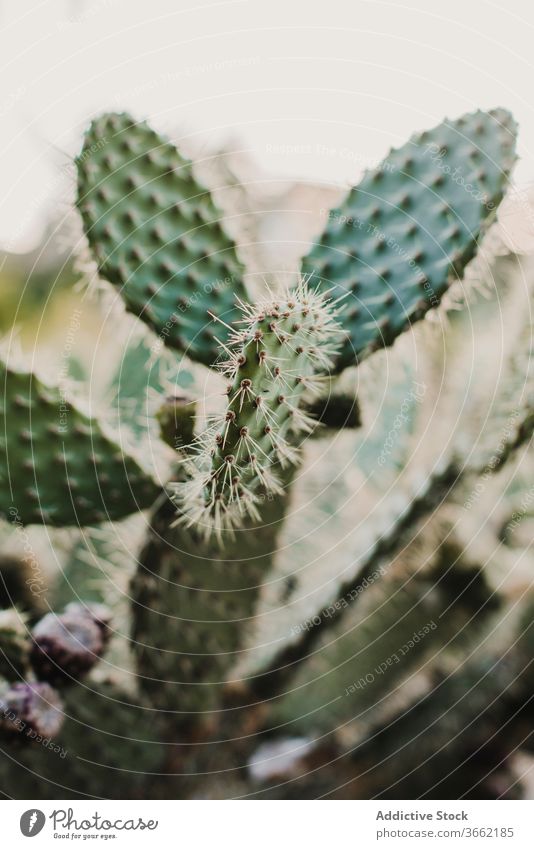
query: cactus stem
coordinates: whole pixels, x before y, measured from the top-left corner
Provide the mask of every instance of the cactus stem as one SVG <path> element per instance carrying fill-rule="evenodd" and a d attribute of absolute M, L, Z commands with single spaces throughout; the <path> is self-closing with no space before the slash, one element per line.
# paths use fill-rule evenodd
<path fill-rule="evenodd" d="M 216 366 L 229 382 L 226 410 L 214 419 L 193 444 L 185 481 L 175 484 L 174 496 L 178 509 L 177 522 L 187 526 L 202 525 L 207 539 L 214 533 L 222 539 L 222 531 L 233 531 L 247 515 L 259 521 L 261 516 L 260 504 L 262 497 L 282 494 L 279 471 L 297 462 L 299 435 L 306 435 L 313 429 L 314 421 L 301 407 L 305 398 L 317 394 L 342 342 L 343 332 L 337 320 L 339 307 L 329 301 L 327 295 L 309 287 L 309 280 L 303 278 L 294 289 L 286 289 L 275 296 L 268 290 L 269 297 L 253 305 L 238 302 L 242 317 L 230 331 L 228 342 L 221 345 L 221 359 Z"/>

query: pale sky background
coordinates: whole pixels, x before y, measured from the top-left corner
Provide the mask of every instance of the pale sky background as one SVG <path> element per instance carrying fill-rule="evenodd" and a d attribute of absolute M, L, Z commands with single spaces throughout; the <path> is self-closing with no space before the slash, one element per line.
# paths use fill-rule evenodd
<path fill-rule="evenodd" d="M 356 180 L 364 167 L 376 163 L 392 145 L 402 144 L 412 132 L 478 107 L 504 106 L 512 110 L 520 124 L 519 149 L 522 158 L 514 175 L 519 188 L 534 183 L 534 13 L 531 0 L 438 0 L 412 0 L 408 3 L 373 0 L 222 0 L 44 0 L 0 0 L 0 180 L 0 248 L 24 251 L 39 239 L 47 212 L 65 192 L 64 165 L 80 146 L 82 131 L 90 116 L 108 108 L 131 110 L 136 117 L 149 117 L 156 128 L 178 130 L 186 142 L 209 152 L 226 139 L 251 153 L 268 175 L 302 178 L 343 185 Z"/>

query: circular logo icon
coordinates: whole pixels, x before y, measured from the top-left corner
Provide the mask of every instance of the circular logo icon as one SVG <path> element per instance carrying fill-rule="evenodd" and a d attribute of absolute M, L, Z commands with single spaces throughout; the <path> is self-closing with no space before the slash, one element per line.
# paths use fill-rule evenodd
<path fill-rule="evenodd" d="M 20 829 L 23 835 L 27 837 L 32 837 L 40 833 L 44 826 L 46 821 L 45 815 L 41 810 L 35 809 L 30 809 L 23 813 L 20 819 Z"/>

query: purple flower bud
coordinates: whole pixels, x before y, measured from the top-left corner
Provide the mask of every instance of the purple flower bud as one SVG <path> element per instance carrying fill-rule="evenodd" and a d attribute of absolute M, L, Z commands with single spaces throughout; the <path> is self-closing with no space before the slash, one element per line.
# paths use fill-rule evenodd
<path fill-rule="evenodd" d="M 111 628 L 112 612 L 109 607 L 101 603 L 95 602 L 71 602 L 66 607 L 64 613 L 72 614 L 78 616 L 86 616 L 91 620 L 100 628 L 105 647 L 111 636 Z"/>
<path fill-rule="evenodd" d="M 64 720 L 63 705 L 56 691 L 47 683 L 35 682 L 37 683 L 17 683 L 11 686 L 0 698 L 0 727 L 9 732 L 18 733 L 30 738 L 38 736 L 42 738 L 54 738 L 60 730 Z"/>
<path fill-rule="evenodd" d="M 65 611 L 61 616 L 50 612 L 38 622 L 33 631 L 34 643 L 31 654 L 31 664 L 38 678 L 52 682 L 67 679 L 80 679 L 97 663 L 103 652 L 105 645 L 103 626 L 89 615 L 83 605 L 75 605 L 78 609 Z"/>

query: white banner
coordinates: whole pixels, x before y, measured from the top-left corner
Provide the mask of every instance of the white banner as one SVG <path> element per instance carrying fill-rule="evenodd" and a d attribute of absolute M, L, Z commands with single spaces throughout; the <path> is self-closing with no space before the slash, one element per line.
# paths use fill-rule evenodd
<path fill-rule="evenodd" d="M 371 846 L 419 849 L 453 846 L 527 848 L 533 847 L 533 824 L 534 802 L 499 801 L 455 802 L 440 802 L 314 801 L 277 802 L 247 801 L 224 802 L 200 801 L 57 801 L 50 802 L 4 801 L 2 807 L 2 847 L 56 847 L 69 843 L 121 846 L 171 846 L 193 848 L 266 849 L 311 846 L 350 847 L 366 849 Z"/>

